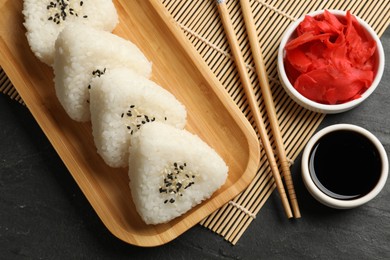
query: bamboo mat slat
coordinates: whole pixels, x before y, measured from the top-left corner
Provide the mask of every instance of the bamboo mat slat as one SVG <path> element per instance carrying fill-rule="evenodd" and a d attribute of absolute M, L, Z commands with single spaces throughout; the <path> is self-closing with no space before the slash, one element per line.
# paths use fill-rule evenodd
<path fill-rule="evenodd" d="M 343 0 L 303 1 L 269 0 L 250 0 L 251 5 L 262 49 L 282 135 L 285 145 L 287 154 L 292 164 L 323 119 L 324 115 L 308 111 L 298 105 L 289 98 L 280 85 L 277 74 L 277 50 L 282 34 L 291 23 L 306 13 L 321 9 L 331 9 L 350 10 L 354 14 L 365 20 L 381 36 L 390 23 L 390 6 L 388 0 Z M 194 46 L 209 68 L 254 127 L 254 122 L 241 85 L 239 76 L 234 64 L 214 0 L 161 0 L 161 3 L 172 16 L 190 43 Z M 266 156 L 262 152 L 260 167 L 254 179 L 246 189 L 231 201 L 202 221 L 201 225 L 222 236 L 232 244 L 236 244 L 259 212 L 275 188 L 272 174 L 268 166 Z M 255 92 L 260 110 L 264 118 L 268 133 L 271 133 L 252 57 L 238 0 L 227 0 L 227 4 Z M 2 69 L 0 67 L 0 92 L 8 95 L 13 99 L 24 105 L 23 101 Z"/>

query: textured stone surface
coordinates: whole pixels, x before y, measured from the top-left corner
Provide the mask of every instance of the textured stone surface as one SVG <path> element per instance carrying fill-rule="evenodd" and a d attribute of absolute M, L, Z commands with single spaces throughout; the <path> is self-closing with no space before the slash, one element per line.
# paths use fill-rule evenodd
<path fill-rule="evenodd" d="M 113 236 L 103 225 L 70 175 L 52 147 L 26 108 L 0 94 L 0 259 L 129 259 L 133 258 L 156 259 L 332 259 L 390 259 L 390 186 L 389 181 L 378 197 L 368 204 L 356 209 L 344 211 L 334 210 L 321 205 L 310 196 L 304 187 L 300 175 L 300 162 L 299 157 L 292 169 L 303 218 L 298 220 L 287 220 L 284 216 L 278 194 L 274 192 L 236 246 L 232 246 L 217 235 L 198 225 L 167 245 L 154 248 L 137 248 L 122 242 Z M 337 123 L 351 123 L 364 127 L 374 133 L 384 145 L 389 156 L 390 146 L 390 64 L 387 60 L 383 79 L 376 92 L 363 104 L 352 111 L 337 115 L 329 115 L 320 127 Z M 390 30 L 382 38 L 387 57 L 390 57 Z"/>

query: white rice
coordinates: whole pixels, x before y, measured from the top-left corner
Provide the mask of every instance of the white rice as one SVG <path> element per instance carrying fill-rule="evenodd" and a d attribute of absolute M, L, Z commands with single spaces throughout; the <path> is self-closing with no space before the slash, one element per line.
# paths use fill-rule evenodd
<path fill-rule="evenodd" d="M 130 137 L 146 125 L 154 121 L 160 121 L 178 128 L 184 128 L 186 121 L 186 112 L 185 108 L 172 94 L 155 83 L 135 73 L 131 70 L 122 68 L 107 70 L 105 74 L 92 80 L 92 87 L 90 90 L 90 103 L 92 130 L 95 143 L 98 152 L 107 164 L 112 167 L 125 167 L 128 165 L 129 150 L 131 143 Z"/>
<path fill-rule="evenodd" d="M 167 222 L 183 214 L 199 203 L 208 198 L 226 181 L 228 168 L 222 158 L 210 147 L 197 136 L 192 134 L 185 130 L 175 128 L 165 124 L 155 122 L 144 126 L 137 134 L 132 137 L 132 145 L 130 149 L 129 168 L 130 187 L 134 203 L 141 218 L 148 224 L 157 224 Z M 177 170 L 181 173 L 176 174 Z"/>
<path fill-rule="evenodd" d="M 74 23 L 69 23 L 59 35 L 56 44 L 54 67 L 56 94 L 61 104 L 72 119 L 80 122 L 84 122 L 90 120 L 90 114 L 88 102 L 89 98 L 88 88 L 90 84 L 90 80 L 95 76 L 96 77 L 106 69 L 121 67 L 129 68 L 145 77 L 150 77 L 152 69 L 152 65 L 136 45 L 129 41 L 108 32 L 94 29 L 85 25 Z"/>
<path fill-rule="evenodd" d="M 107 31 L 112 31 L 118 23 L 118 16 L 114 5 L 111 0 L 95 0 L 91 1 L 87 0 L 82 1 L 78 0 L 24 0 L 23 11 L 25 19 L 24 25 L 27 31 L 26 33 L 27 39 L 32 50 L 38 59 L 51 66 L 53 64 L 54 50 L 54 45 L 58 35 L 65 25 L 69 22 L 79 21 L 80 23 L 87 24 L 95 28 Z M 61 8 L 65 8 L 63 13 L 67 15 L 61 17 Z M 64 7 L 63 3 L 67 4 Z"/>

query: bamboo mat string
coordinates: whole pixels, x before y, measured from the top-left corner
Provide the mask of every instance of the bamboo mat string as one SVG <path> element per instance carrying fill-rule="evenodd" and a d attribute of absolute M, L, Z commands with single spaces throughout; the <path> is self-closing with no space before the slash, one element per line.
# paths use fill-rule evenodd
<path fill-rule="evenodd" d="M 306 13 L 321 9 L 332 9 L 349 10 L 372 26 L 380 37 L 390 24 L 390 6 L 388 0 L 325 0 L 319 1 L 267 0 L 250 0 L 252 10 L 264 57 L 265 64 L 270 81 L 270 85 L 275 104 L 276 111 L 288 158 L 292 164 L 323 119 L 324 115 L 308 111 L 294 103 L 281 88 L 277 75 L 276 66 L 277 50 L 281 36 L 290 23 Z M 180 27 L 190 43 L 197 49 L 199 54 L 243 113 L 254 126 L 254 121 L 241 86 L 239 77 L 234 65 L 218 14 L 218 11 L 213 0 L 160 0 L 162 4 Z M 260 167 L 253 180 L 246 189 L 224 206 L 201 221 L 201 225 L 222 236 L 233 245 L 237 243 L 271 195 L 276 187 L 264 153 L 261 153 Z M 270 131 L 261 95 L 255 73 L 255 69 L 251 55 L 238 0 L 227 0 L 228 9 L 233 20 L 236 31 L 258 100 L 259 108 Z M 19 102 L 25 104 L 3 71 L 0 67 L 0 92 Z"/>
<path fill-rule="evenodd" d="M 261 0 L 257 0 L 255 1 L 262 5 L 276 13 L 285 17 L 292 21 L 295 21 L 296 19 L 296 18 L 281 10 L 277 8 L 272 5 L 267 3 L 266 1 Z"/>

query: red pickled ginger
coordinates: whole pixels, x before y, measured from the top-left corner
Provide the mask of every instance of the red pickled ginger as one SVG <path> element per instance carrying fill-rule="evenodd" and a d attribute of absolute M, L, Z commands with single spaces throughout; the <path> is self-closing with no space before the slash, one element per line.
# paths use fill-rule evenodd
<path fill-rule="evenodd" d="M 300 23 L 296 31 L 297 37 L 287 43 L 285 47 L 286 52 L 285 63 L 285 67 L 288 78 L 294 87 L 304 96 L 314 101 L 325 104 L 340 104 L 360 97 L 365 90 L 369 88 L 374 78 L 374 54 L 376 50 L 376 44 L 374 40 L 367 38 L 364 30 L 352 14 L 348 10 L 345 17 L 339 18 L 325 10 L 323 15 L 318 15 L 314 17 L 308 16 Z"/>

